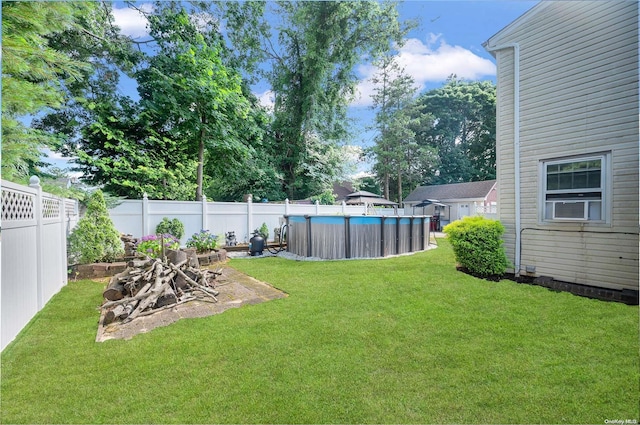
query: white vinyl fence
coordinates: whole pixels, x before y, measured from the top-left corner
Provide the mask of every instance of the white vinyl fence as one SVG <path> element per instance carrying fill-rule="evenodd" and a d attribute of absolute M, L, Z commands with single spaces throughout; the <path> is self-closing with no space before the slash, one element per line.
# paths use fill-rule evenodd
<path fill-rule="evenodd" d="M 146 196 L 141 200 L 126 200 L 116 207 L 109 210 L 109 214 L 116 228 L 119 232 L 137 237 L 154 234 L 156 227 L 164 217 L 171 219 L 177 218 L 185 225 L 185 233 L 181 240 L 183 246 L 193 234 L 203 230 L 208 230 L 213 234 L 218 236 L 223 244 L 226 232 L 234 231 L 237 242 L 248 242 L 254 230 L 260 228 L 264 222 L 269 229 L 269 240 L 274 240 L 274 229 L 282 227 L 284 216 L 305 214 L 314 215 L 396 215 L 395 209 L 367 208 L 363 206 L 290 204 L 287 199 L 283 204 L 267 203 L 253 203 L 249 197 L 248 202 L 208 202 L 206 198 L 201 201 L 181 201 L 149 200 Z"/>
<path fill-rule="evenodd" d="M 33 317 L 67 282 L 67 236 L 78 220 L 78 208 L 77 201 L 58 197 L 47 193 L 43 193 L 37 177 L 32 177 L 30 188 L 2 180 L 1 250 L 0 324 L 1 334 L 1 351 L 7 346 Z"/>

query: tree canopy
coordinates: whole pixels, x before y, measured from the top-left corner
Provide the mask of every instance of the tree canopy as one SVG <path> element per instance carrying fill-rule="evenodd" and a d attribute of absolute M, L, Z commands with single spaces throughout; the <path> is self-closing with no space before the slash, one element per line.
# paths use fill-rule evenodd
<path fill-rule="evenodd" d="M 439 161 L 438 173 L 428 176 L 428 183 L 439 184 L 479 181 L 494 179 L 496 175 L 495 137 L 496 125 L 495 119 L 496 89 L 492 82 L 464 81 L 452 76 L 443 87 L 426 92 L 418 98 L 417 103 L 420 114 L 430 114 L 434 119 L 431 124 L 417 129 L 418 143 L 437 149 Z"/>
<path fill-rule="evenodd" d="M 43 146 L 74 157 L 76 170 L 83 172 L 83 180 L 119 196 L 138 198 L 147 193 L 151 198 L 240 200 L 246 193 L 273 200 L 318 197 L 328 201 L 327 191 L 348 173 L 346 145 L 353 135 L 347 115 L 358 81 L 355 66 L 366 61 L 377 65 L 375 108 L 375 145 L 368 150 L 385 197 L 399 201 L 417 184 L 482 180 L 495 177 L 495 86 L 488 82 L 464 82 L 453 77 L 441 88 L 418 95 L 412 80 L 398 67 L 393 55 L 413 23 L 400 23 L 396 3 L 384 1 L 244 2 L 155 2 L 152 9 L 138 9 L 148 20 L 149 40 L 137 41 L 123 34 L 115 24 L 110 2 L 3 2 L 2 177 L 16 180 L 38 171 Z M 259 80 L 269 83 L 274 102 L 272 110 L 265 109 L 251 91 L 251 84 Z M 136 81 L 138 96 L 118 92 L 122 77 Z"/>
<path fill-rule="evenodd" d="M 38 163 L 41 154 L 39 148 L 56 145 L 55 135 L 50 135 L 24 124 L 22 118 L 60 107 L 64 104 L 67 95 L 66 86 L 83 77 L 83 72 L 89 69 L 90 65 L 50 46 L 48 37 L 57 36 L 65 31 L 81 28 L 81 17 L 90 14 L 98 5 L 94 3 L 84 3 L 76 5 L 66 2 L 2 2 L 2 174 L 5 179 L 18 179 L 27 175 L 31 167 Z"/>

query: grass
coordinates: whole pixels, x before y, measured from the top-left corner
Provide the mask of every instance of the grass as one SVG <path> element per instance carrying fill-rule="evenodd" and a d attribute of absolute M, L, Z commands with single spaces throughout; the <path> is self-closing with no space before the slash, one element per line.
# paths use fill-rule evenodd
<path fill-rule="evenodd" d="M 457 272 L 449 244 L 441 239 L 439 249 L 394 259 L 333 262 L 297 262 L 275 258 L 231 261 L 232 266 L 288 292 L 289 298 L 232 310 L 209 318 L 184 320 L 125 341 L 94 343 L 102 285 L 91 281 L 72 282 L 56 295 L 2 354 L 0 423 L 603 423 L 608 419 L 639 419 L 638 307 L 587 299 L 508 281 L 488 282 Z"/>

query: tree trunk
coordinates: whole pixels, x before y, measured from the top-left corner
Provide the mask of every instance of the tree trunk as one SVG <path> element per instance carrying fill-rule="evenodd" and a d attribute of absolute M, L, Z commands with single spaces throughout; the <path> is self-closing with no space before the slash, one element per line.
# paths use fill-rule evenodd
<path fill-rule="evenodd" d="M 389 188 L 390 184 L 389 173 L 385 171 L 384 176 L 384 198 L 390 200 L 390 193 Z"/>
<path fill-rule="evenodd" d="M 203 193 L 203 171 L 204 163 L 205 137 L 206 133 L 205 130 L 205 126 L 207 122 L 205 115 L 201 115 L 201 125 L 199 135 L 198 163 L 197 170 L 197 182 L 196 197 L 196 201 L 202 201 Z"/>
<path fill-rule="evenodd" d="M 398 182 L 398 207 L 401 208 L 402 208 L 402 175 L 399 169 L 397 176 Z"/>
<path fill-rule="evenodd" d="M 197 174 L 197 182 L 196 197 L 196 201 L 202 201 L 203 189 L 203 173 L 204 151 L 204 143 L 203 134 L 204 130 L 202 128 L 201 133 L 201 137 L 199 145 L 198 157 Z"/>

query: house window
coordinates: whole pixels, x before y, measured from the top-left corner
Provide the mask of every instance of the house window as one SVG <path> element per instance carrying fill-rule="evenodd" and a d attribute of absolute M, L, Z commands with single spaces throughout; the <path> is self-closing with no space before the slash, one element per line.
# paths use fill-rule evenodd
<path fill-rule="evenodd" d="M 588 156 L 574 157 L 566 159 L 545 161 L 541 162 L 543 191 L 543 220 L 548 221 L 579 221 L 602 222 L 607 221 L 606 205 L 607 195 L 607 175 L 609 154 L 601 154 Z"/>

